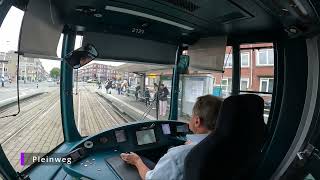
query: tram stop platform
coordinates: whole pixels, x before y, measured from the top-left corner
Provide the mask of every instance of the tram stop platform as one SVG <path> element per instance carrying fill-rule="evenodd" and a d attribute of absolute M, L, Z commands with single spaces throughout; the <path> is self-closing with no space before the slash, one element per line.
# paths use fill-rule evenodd
<path fill-rule="evenodd" d="M 96 93 L 103 97 L 113 105 L 121 112 L 126 114 L 132 118 L 133 119 L 138 121 L 149 120 L 157 120 L 156 115 L 156 107 L 155 103 L 150 102 L 151 105 L 152 103 L 152 107 L 148 106 L 145 105 L 145 102 L 137 101 L 136 100 L 134 96 L 126 95 L 119 95 L 115 93 L 109 94 L 105 93 L 107 92 L 102 90 L 97 90 Z M 158 116 L 158 120 L 168 120 L 169 112 L 169 108 L 168 106 L 166 116 Z M 187 122 L 187 118 L 179 118 L 179 121 L 182 121 Z"/>

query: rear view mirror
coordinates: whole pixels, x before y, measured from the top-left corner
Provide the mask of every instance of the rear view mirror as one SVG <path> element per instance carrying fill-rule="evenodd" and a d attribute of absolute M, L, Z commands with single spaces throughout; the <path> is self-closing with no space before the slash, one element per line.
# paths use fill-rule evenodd
<path fill-rule="evenodd" d="M 88 44 L 84 46 L 71 52 L 65 56 L 65 60 L 73 69 L 77 69 L 87 64 L 97 57 L 98 55 L 98 53 L 96 49 L 93 45 L 89 44 Z"/>

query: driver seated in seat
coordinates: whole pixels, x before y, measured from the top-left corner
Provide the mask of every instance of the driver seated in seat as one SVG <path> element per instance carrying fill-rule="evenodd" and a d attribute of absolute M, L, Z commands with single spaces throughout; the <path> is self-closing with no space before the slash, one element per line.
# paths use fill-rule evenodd
<path fill-rule="evenodd" d="M 192 148 L 214 130 L 216 122 L 222 102 L 221 98 L 210 95 L 206 95 L 204 96 L 198 97 L 193 109 L 191 120 L 189 122 L 189 128 L 194 134 L 194 141 L 187 141 L 185 145 L 174 147 L 169 149 L 167 153 L 160 159 L 152 171 L 148 167 L 137 154 L 132 152 L 128 153 L 123 153 L 119 156 L 127 163 L 135 166 L 138 170 L 140 177 L 144 180 L 183 180 L 184 159 Z"/>

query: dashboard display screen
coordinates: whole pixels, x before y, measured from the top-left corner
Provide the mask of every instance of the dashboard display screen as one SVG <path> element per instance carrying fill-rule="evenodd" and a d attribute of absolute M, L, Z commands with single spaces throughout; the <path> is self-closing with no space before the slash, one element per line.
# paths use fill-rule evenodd
<path fill-rule="evenodd" d="M 118 143 L 123 142 L 124 142 L 128 139 L 126 139 L 125 131 L 123 130 L 117 130 L 119 131 L 115 131 L 115 133 L 116 139 Z"/>
<path fill-rule="evenodd" d="M 162 124 L 162 128 L 163 134 L 167 135 L 170 134 L 171 134 L 170 125 L 168 124 Z"/>
<path fill-rule="evenodd" d="M 137 141 L 138 145 L 142 145 L 146 144 L 155 143 L 156 141 L 155 134 L 153 129 L 147 129 L 149 130 L 136 131 L 136 133 Z"/>
<path fill-rule="evenodd" d="M 187 124 L 184 125 L 176 126 L 176 131 L 179 133 L 185 133 L 189 132 L 189 129 Z"/>
<path fill-rule="evenodd" d="M 71 152 L 70 156 L 72 159 L 74 161 L 80 158 L 80 155 L 78 151 L 76 151 L 72 153 Z"/>

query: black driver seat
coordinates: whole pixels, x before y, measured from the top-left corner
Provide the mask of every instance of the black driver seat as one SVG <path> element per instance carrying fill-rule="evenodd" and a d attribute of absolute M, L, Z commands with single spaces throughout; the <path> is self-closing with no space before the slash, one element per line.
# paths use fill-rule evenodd
<path fill-rule="evenodd" d="M 221 108 L 215 131 L 193 148 L 185 159 L 184 174 L 184 180 L 191 180 L 246 180 L 250 179 L 254 173 L 261 154 L 261 152 L 267 129 L 263 119 L 264 107 L 264 100 L 259 96 L 251 94 L 232 96 L 225 99 Z"/>

